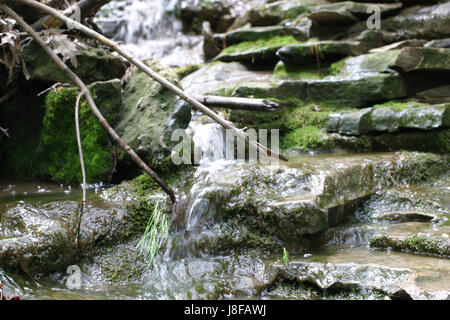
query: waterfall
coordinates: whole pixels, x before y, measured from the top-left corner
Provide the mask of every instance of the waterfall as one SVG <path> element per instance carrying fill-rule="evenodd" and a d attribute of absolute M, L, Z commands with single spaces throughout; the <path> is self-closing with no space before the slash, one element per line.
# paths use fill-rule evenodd
<path fill-rule="evenodd" d="M 152 57 L 160 61 L 163 65 L 176 67 L 191 64 L 198 64 L 203 63 L 203 49 L 202 51 L 203 40 L 203 36 L 183 34 L 181 21 L 176 18 L 173 13 L 177 0 L 122 0 L 124 1 L 115 0 L 103 7 L 97 16 L 95 21 L 106 35 L 113 38 L 114 40 L 122 42 L 124 47 L 140 59 L 144 59 Z"/>

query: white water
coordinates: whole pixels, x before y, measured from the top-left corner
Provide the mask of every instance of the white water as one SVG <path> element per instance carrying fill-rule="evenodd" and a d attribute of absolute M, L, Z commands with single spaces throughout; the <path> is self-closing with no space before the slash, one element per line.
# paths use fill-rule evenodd
<path fill-rule="evenodd" d="M 196 64 L 203 63 L 203 37 L 196 35 L 188 35 L 182 33 L 182 23 L 172 14 L 177 0 L 126 0 L 124 1 L 114 1 L 102 8 L 102 11 L 96 16 L 96 21 L 102 30 L 107 35 L 113 36 L 114 40 L 122 42 L 125 48 L 139 58 L 144 59 L 152 57 L 160 61 L 163 65 L 170 66 L 181 66 L 189 64 Z"/>

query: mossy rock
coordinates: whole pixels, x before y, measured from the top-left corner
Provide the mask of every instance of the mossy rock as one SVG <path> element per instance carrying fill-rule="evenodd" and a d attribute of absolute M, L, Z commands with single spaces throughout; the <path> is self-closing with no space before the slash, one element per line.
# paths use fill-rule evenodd
<path fill-rule="evenodd" d="M 170 148 L 179 142 L 171 142 L 171 135 L 174 130 L 187 128 L 191 118 L 191 110 L 189 105 L 185 103 L 173 93 L 150 78 L 140 70 L 135 70 L 131 75 L 125 87 L 123 104 L 115 128 L 120 136 L 125 140 L 152 169 L 163 171 L 171 167 Z M 171 69 L 163 67 L 155 60 L 150 59 L 145 62 L 150 68 L 178 86 L 178 76 Z M 131 163 L 130 159 L 122 154 L 120 161 L 126 163 Z"/>
<path fill-rule="evenodd" d="M 217 61 L 229 62 L 234 61 L 248 62 L 252 63 L 277 60 L 276 54 L 279 49 L 290 44 L 298 44 L 299 42 L 293 35 L 285 35 L 283 36 L 275 36 L 268 38 L 263 38 L 253 41 L 247 41 L 227 47 L 214 59 Z"/>
<path fill-rule="evenodd" d="M 46 98 L 46 110 L 43 122 L 42 141 L 42 153 L 45 154 L 47 174 L 54 181 L 68 183 L 81 183 L 81 170 L 75 130 L 74 112 L 76 100 L 79 93 L 78 88 L 61 88 L 55 92 L 50 91 Z M 87 181 L 91 183 L 102 181 L 109 181 L 115 166 L 112 149 L 113 147 L 108 134 L 94 115 L 85 101 L 81 100 L 79 117 L 80 121 L 80 132 L 86 171 Z M 92 95 L 98 107 L 107 121 L 111 124 L 115 122 L 121 103 L 121 82 L 116 79 L 105 82 L 96 82 L 89 86 Z"/>
<path fill-rule="evenodd" d="M 363 50 L 362 45 L 356 41 L 308 41 L 304 43 L 291 45 L 286 46 L 277 51 L 277 55 L 283 62 L 297 65 L 300 64 L 306 65 L 324 61 L 331 62 L 339 60 L 347 56 L 355 56 L 361 54 Z"/>
<path fill-rule="evenodd" d="M 84 45 L 77 44 L 76 47 L 79 52 L 76 58 L 79 66 L 75 67 L 67 60 L 67 66 L 85 82 L 89 84 L 96 81 L 105 81 L 116 78 L 120 78 L 124 75 L 126 68 L 121 59 L 104 50 Z M 31 79 L 46 82 L 50 82 L 71 83 L 70 78 L 64 73 L 35 41 L 31 41 L 22 46 L 22 55 L 25 62 L 27 71 Z"/>
<path fill-rule="evenodd" d="M 395 238 L 384 235 L 377 235 L 370 240 L 370 247 L 374 249 L 392 249 L 396 251 L 402 251 L 411 252 L 419 254 L 426 254 L 450 257 L 450 241 L 447 237 L 428 234 L 417 234 L 404 238 Z"/>

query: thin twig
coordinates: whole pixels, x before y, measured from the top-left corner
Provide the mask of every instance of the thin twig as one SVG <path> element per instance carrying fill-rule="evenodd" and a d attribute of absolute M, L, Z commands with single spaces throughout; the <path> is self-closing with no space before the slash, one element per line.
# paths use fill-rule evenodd
<path fill-rule="evenodd" d="M 65 83 L 56 83 L 52 85 L 52 86 L 37 94 L 37 96 L 40 96 L 50 91 L 51 90 L 53 90 L 56 94 L 56 89 L 59 87 L 66 87 L 70 86 L 69 84 Z"/>
<path fill-rule="evenodd" d="M 127 152 L 139 167 L 149 174 L 157 183 L 169 196 L 174 205 L 176 201 L 176 197 L 172 189 L 161 180 L 158 176 L 135 152 L 130 146 L 128 146 L 109 124 L 97 107 L 89 90 L 84 83 L 60 58 L 50 49 L 46 43 L 32 27 L 25 22 L 21 16 L 20 16 L 8 6 L 0 4 L 0 9 L 15 19 L 20 26 L 38 43 L 57 65 L 61 69 L 65 72 L 70 79 L 80 88 L 81 92 L 84 92 L 86 100 L 92 111 L 104 128 L 113 139 L 117 143 L 121 146 L 121 148 Z"/>
<path fill-rule="evenodd" d="M 255 146 L 265 154 L 284 161 L 288 161 L 289 160 L 282 155 L 274 152 L 256 141 L 244 132 L 244 131 L 237 128 L 230 122 L 221 117 L 216 113 L 198 101 L 193 97 L 187 94 L 178 87 L 151 69 L 141 61 L 137 59 L 125 50 L 117 43 L 109 39 L 97 32 L 70 18 L 69 18 L 57 10 L 37 1 L 29 0 L 15 0 L 15 1 L 45 12 L 62 21 L 72 28 L 77 29 L 88 36 L 99 41 L 108 46 L 125 58 L 150 77 L 189 103 L 201 112 L 208 116 L 226 129 L 232 130 L 235 135 Z"/>
<path fill-rule="evenodd" d="M 2 131 L 9 139 L 10 137 L 7 131 L 9 130 L 7 129 L 3 129 L 5 128 L 0 127 L 0 131 Z"/>
<path fill-rule="evenodd" d="M 82 191 L 83 193 L 81 206 L 79 212 L 77 224 L 77 238 L 76 245 L 77 243 L 77 249 L 81 248 L 80 247 L 80 236 L 81 224 L 84 208 L 86 204 L 86 173 L 83 154 L 82 147 L 80 132 L 79 121 L 79 105 L 81 97 L 86 93 L 81 91 L 77 98 L 75 108 L 75 118 L 76 132 L 80 161 L 82 176 Z"/>

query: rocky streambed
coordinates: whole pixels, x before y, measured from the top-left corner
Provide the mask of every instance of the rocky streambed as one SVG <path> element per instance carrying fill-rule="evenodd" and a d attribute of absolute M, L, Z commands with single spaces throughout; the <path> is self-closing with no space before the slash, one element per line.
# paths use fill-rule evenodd
<path fill-rule="evenodd" d="M 0 281 L 5 295 L 31 299 L 224 299 L 241 298 L 274 299 L 450 299 L 449 78 L 449 57 L 450 3 L 442 0 L 427 4 L 373 2 L 381 8 L 381 29 L 367 30 L 367 3 L 344 1 L 173 1 L 166 7 L 162 1 L 114 1 L 95 18 L 102 30 L 145 59 L 147 64 L 190 94 L 272 99 L 281 105 L 274 113 L 223 109 L 217 111 L 241 127 L 260 129 L 279 129 L 282 151 L 290 161 L 271 164 L 225 161 L 215 143 L 224 132 L 218 125 L 195 112 L 187 104 L 103 48 L 77 42 L 78 74 L 86 81 L 106 118 L 137 153 L 175 189 L 179 202 L 171 209 L 163 192 L 112 144 L 83 103 L 81 107 L 82 137 L 90 186 L 88 200 L 81 226 L 80 250 L 76 250 L 76 221 L 80 203 L 80 177 L 74 131 L 73 110 L 78 90 L 64 86 L 36 96 L 55 82 L 65 82 L 64 74 L 57 73 L 32 40 L 24 42 L 22 52 L 30 79 L 20 83 L 20 92 L 0 107 L 0 127 L 8 127 L 11 138 L 0 137 L 0 213 Z M 157 203 L 170 217 L 170 231 L 152 265 L 136 248 Z M 193 138 L 193 144 L 204 156 L 197 166 L 175 166 L 170 159 L 173 131 L 184 128 Z M 80 269 L 81 287 L 70 288 L 67 267 L 75 265 Z"/>

